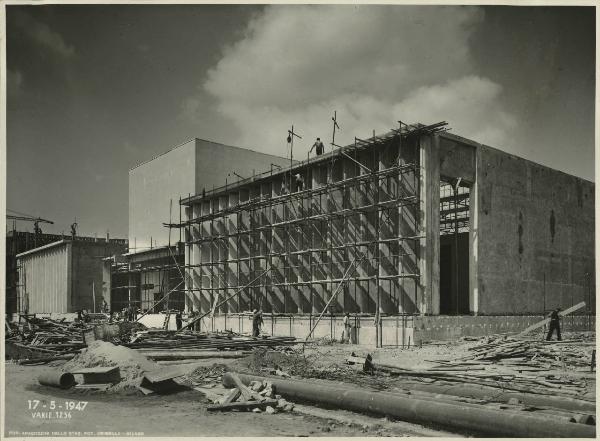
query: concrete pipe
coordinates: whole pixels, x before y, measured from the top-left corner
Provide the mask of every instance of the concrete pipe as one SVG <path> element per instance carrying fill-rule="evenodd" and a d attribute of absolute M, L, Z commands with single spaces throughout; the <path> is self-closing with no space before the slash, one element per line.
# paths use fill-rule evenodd
<path fill-rule="evenodd" d="M 48 371 L 41 374 L 38 378 L 39 383 L 47 386 L 58 387 L 62 389 L 67 389 L 75 385 L 75 380 L 73 375 L 69 373 L 63 372 L 56 370 Z"/>
<path fill-rule="evenodd" d="M 248 384 L 252 381 L 268 381 L 274 386 L 276 393 L 292 400 L 310 402 L 359 412 L 391 416 L 406 421 L 427 424 L 431 424 L 494 436 L 517 437 L 564 437 L 595 438 L 595 426 L 560 421 L 509 412 L 452 404 L 405 397 L 383 392 L 376 392 L 359 389 L 306 381 L 282 379 L 277 377 L 263 377 L 251 375 L 239 374 L 239 377 L 244 384 Z M 227 387 L 235 387 L 235 383 L 229 372 L 223 375 L 223 384 Z"/>

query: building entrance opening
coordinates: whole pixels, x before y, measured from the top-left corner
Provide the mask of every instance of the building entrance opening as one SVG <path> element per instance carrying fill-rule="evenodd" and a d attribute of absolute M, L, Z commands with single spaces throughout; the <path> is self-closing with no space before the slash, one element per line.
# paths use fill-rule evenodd
<path fill-rule="evenodd" d="M 458 179 L 447 179 L 440 182 L 440 315 L 460 315 L 469 313 L 469 231 L 470 189 L 467 183 Z"/>

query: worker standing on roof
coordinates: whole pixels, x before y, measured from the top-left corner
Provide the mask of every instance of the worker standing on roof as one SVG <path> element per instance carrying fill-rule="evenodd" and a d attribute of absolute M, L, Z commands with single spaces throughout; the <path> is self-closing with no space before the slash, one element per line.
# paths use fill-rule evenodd
<path fill-rule="evenodd" d="M 182 314 L 180 310 L 176 311 L 175 319 L 176 323 L 176 327 L 177 331 L 181 330 L 183 324 L 182 319 Z"/>
<path fill-rule="evenodd" d="M 549 314 L 550 324 L 549 331 L 546 338 L 547 341 L 550 341 L 555 329 L 557 333 L 557 340 L 559 341 L 561 340 L 560 321 L 560 316 L 559 314 L 562 308 L 558 307 Z"/>
<path fill-rule="evenodd" d="M 314 148 L 316 151 L 316 155 L 319 156 L 323 154 L 324 152 L 324 146 L 319 137 L 316 141 L 311 148 L 310 152 L 311 154 Z"/>

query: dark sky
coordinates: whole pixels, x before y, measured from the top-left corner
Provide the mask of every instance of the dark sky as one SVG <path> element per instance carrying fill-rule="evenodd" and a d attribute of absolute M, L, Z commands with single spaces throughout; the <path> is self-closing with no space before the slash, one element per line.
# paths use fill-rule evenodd
<path fill-rule="evenodd" d="M 48 232 L 67 231 L 76 217 L 81 234 L 127 237 L 128 168 L 195 136 L 286 156 L 285 143 L 278 142 L 291 122 L 303 131 L 308 147 L 313 138 L 329 128 L 329 113 L 336 109 L 342 123 L 341 141 L 393 127 L 397 120 L 430 122 L 448 120 L 456 133 L 593 181 L 594 177 L 595 12 L 593 8 L 505 7 L 464 8 L 460 7 L 244 6 L 171 5 L 133 6 L 96 5 L 92 6 L 53 5 L 49 6 L 7 6 L 7 209 L 52 219 L 57 225 L 43 228 Z"/>

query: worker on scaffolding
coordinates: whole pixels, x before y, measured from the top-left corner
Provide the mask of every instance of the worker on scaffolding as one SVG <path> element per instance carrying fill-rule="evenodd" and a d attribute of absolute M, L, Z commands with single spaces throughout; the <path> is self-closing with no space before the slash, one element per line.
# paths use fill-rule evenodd
<path fill-rule="evenodd" d="M 546 339 L 548 341 L 550 341 L 555 330 L 556 330 L 557 334 L 557 340 L 561 342 L 560 320 L 560 316 L 559 314 L 562 308 L 558 307 L 549 314 L 550 322 L 549 330 Z"/>
<path fill-rule="evenodd" d="M 258 337 L 260 333 L 260 329 L 263 324 L 262 311 L 260 311 L 255 309 L 253 310 L 252 321 L 252 336 L 254 337 Z"/>
<path fill-rule="evenodd" d="M 182 312 L 178 310 L 175 315 L 176 327 L 177 331 L 181 330 L 181 329 L 183 325 L 182 316 Z"/>
<path fill-rule="evenodd" d="M 317 157 L 323 154 L 324 152 L 324 146 L 320 138 L 317 138 L 316 141 L 311 148 L 310 152 L 308 153 L 312 153 L 313 149 L 315 149 Z"/>
<path fill-rule="evenodd" d="M 294 175 L 296 183 L 296 191 L 298 192 L 303 190 L 304 188 L 304 179 L 300 173 L 298 173 Z"/>

